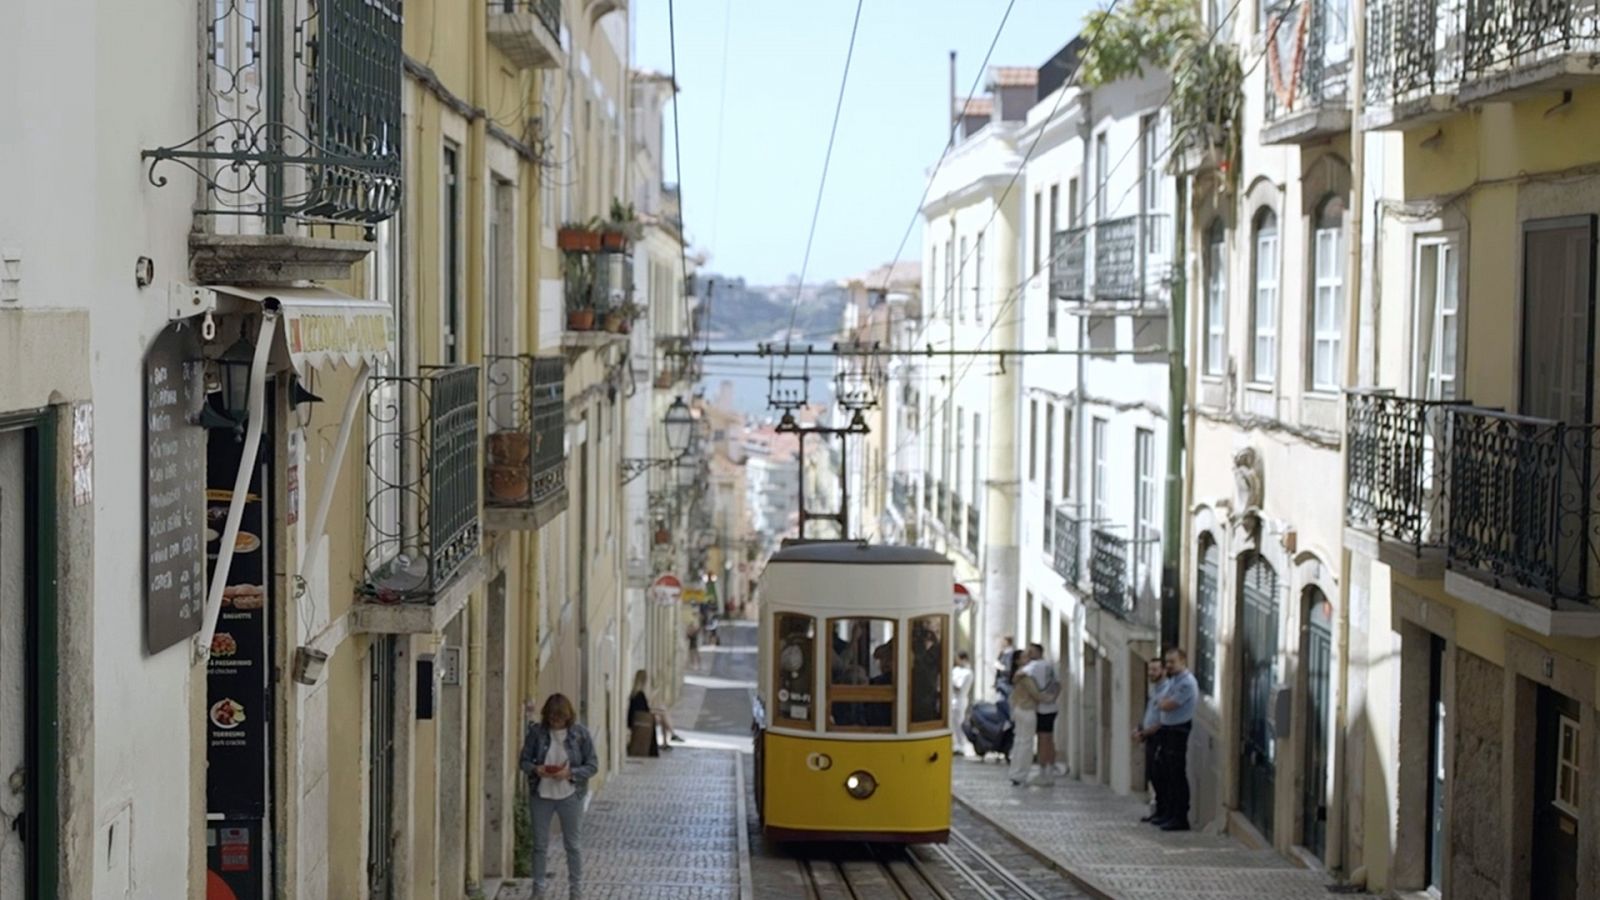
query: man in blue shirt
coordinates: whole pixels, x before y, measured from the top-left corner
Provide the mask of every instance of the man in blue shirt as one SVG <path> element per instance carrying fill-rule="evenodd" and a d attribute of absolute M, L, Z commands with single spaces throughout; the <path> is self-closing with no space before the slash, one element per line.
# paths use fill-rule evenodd
<path fill-rule="evenodd" d="M 1158 767 L 1163 782 L 1157 786 L 1158 803 L 1165 808 L 1165 815 L 1158 815 L 1156 822 L 1165 831 L 1189 831 L 1190 788 L 1186 771 L 1187 747 L 1198 697 L 1198 686 L 1193 674 L 1187 670 L 1187 657 L 1183 649 L 1174 647 L 1165 653 L 1167 678 L 1166 686 L 1159 701 Z"/>
<path fill-rule="evenodd" d="M 1141 818 L 1141 822 L 1154 822 L 1165 814 L 1164 800 L 1159 792 L 1161 781 L 1160 764 L 1157 753 L 1158 742 L 1155 738 L 1159 730 L 1160 717 L 1159 702 L 1167 683 L 1165 667 L 1161 657 L 1157 656 L 1150 659 L 1147 664 L 1147 700 L 1143 718 L 1139 727 L 1134 730 L 1132 735 L 1134 742 L 1143 745 L 1146 776 L 1151 788 L 1157 792 L 1155 811 Z"/>

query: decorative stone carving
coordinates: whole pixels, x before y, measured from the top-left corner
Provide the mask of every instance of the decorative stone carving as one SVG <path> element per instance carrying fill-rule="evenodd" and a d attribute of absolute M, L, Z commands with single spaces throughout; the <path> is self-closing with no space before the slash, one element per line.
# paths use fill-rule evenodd
<path fill-rule="evenodd" d="M 1263 483 L 1260 456 L 1253 447 L 1245 447 L 1235 453 L 1233 458 L 1235 489 L 1235 508 L 1242 512 L 1261 508 L 1263 497 Z"/>

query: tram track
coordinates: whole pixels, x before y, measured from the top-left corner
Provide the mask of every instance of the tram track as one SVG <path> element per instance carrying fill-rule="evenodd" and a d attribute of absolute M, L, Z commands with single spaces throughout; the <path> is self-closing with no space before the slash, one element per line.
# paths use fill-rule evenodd
<path fill-rule="evenodd" d="M 905 847 L 854 844 L 831 847 L 795 859 L 806 898 L 813 900 L 1053 900 L 1033 889 L 1027 881 L 996 858 L 965 833 L 952 828 L 948 844 Z"/>

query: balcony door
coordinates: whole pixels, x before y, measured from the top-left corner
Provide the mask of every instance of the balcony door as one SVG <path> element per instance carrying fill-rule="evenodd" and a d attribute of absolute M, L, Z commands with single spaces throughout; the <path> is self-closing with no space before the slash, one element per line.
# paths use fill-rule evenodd
<path fill-rule="evenodd" d="M 1257 554 L 1246 558 L 1241 581 L 1239 629 L 1240 659 L 1239 707 L 1240 723 L 1238 809 L 1271 841 L 1275 787 L 1275 736 L 1272 720 L 1276 657 L 1278 649 L 1278 581 L 1273 567 Z"/>
<path fill-rule="evenodd" d="M 1592 410 L 1595 217 L 1584 216 L 1527 222 L 1524 237 L 1524 257 L 1520 413 L 1575 424 L 1588 423 Z"/>

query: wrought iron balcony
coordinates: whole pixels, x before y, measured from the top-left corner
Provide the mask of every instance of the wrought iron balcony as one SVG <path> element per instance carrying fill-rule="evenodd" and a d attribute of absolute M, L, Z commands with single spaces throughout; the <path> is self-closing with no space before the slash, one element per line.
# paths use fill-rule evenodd
<path fill-rule="evenodd" d="M 981 517 L 976 503 L 966 505 L 966 547 L 969 554 L 974 557 L 978 556 L 981 536 Z"/>
<path fill-rule="evenodd" d="M 1052 555 L 1054 551 L 1055 506 L 1052 499 L 1046 495 L 1043 499 L 1042 522 L 1042 540 L 1041 544 L 1043 552 L 1048 556 Z"/>
<path fill-rule="evenodd" d="M 1082 301 L 1087 299 L 1087 247 L 1089 240 L 1089 231 L 1085 226 L 1056 232 L 1051 239 L 1050 282 L 1051 296 L 1056 299 L 1070 301 Z"/>
<path fill-rule="evenodd" d="M 486 519 L 494 529 L 537 530 L 567 507 L 564 443 L 566 409 L 564 402 L 565 364 L 562 357 L 486 356 L 484 366 L 487 437 L 487 457 L 484 472 Z"/>
<path fill-rule="evenodd" d="M 565 63 L 561 45 L 561 0 L 488 0 L 488 36 L 491 44 L 499 48 L 519 68 L 559 68 Z"/>
<path fill-rule="evenodd" d="M 262 222 L 204 229 L 241 236 L 288 235 L 287 221 L 377 223 L 398 212 L 401 196 L 401 92 L 403 69 L 401 0 L 218 0 L 206 3 L 199 133 L 180 143 L 145 151 L 151 182 L 160 187 L 168 183 L 169 161 L 197 176 L 201 187 L 196 212 L 203 217 L 248 217 Z"/>
<path fill-rule="evenodd" d="M 1430 550 L 1442 550 L 1445 542 L 1449 410 L 1466 404 L 1456 402 L 1420 400 L 1372 390 L 1360 390 L 1347 394 L 1346 425 L 1348 491 L 1346 517 L 1348 526 L 1371 533 L 1382 542 L 1400 546 L 1418 558 Z"/>
<path fill-rule="evenodd" d="M 1081 522 L 1071 514 L 1070 507 L 1061 506 L 1054 509 L 1053 514 L 1054 521 L 1053 570 L 1072 586 L 1078 585 L 1080 580 L 1081 538 Z"/>
<path fill-rule="evenodd" d="M 931 514 L 933 514 L 937 508 L 935 504 L 935 483 L 932 475 L 928 473 L 924 473 L 923 480 L 923 505 L 925 510 Z"/>
<path fill-rule="evenodd" d="M 950 504 L 945 522 L 948 531 L 953 541 L 959 543 L 962 525 L 964 521 L 964 512 L 963 499 L 953 489 L 950 493 Z"/>
<path fill-rule="evenodd" d="M 1418 122 L 1452 109 L 1462 76 L 1464 38 L 1464 0 L 1368 0 L 1364 63 L 1364 95 L 1368 109 L 1362 123 L 1369 127 L 1383 127 Z"/>
<path fill-rule="evenodd" d="M 892 477 L 891 485 L 893 505 L 902 518 L 908 518 L 915 510 L 914 485 L 909 474 L 902 472 L 895 472 Z"/>
<path fill-rule="evenodd" d="M 368 561 L 361 592 L 380 603 L 434 603 L 464 569 L 478 558 L 481 541 L 479 451 L 480 372 L 477 366 L 452 366 L 428 369 L 418 376 L 373 376 L 368 387 L 369 440 L 368 467 Z M 375 463 L 391 451 L 399 456 L 399 465 L 391 467 Z M 385 509 L 397 511 L 393 517 L 373 513 Z"/>
<path fill-rule="evenodd" d="M 1574 425 L 1474 408 L 1455 408 L 1450 414 L 1448 537 L 1447 564 L 1452 571 L 1467 574 L 1494 587 L 1541 602 L 1554 609 L 1569 601 L 1592 605 L 1600 603 L 1600 461 L 1600 425 Z"/>
<path fill-rule="evenodd" d="M 1137 307 L 1164 304 L 1166 283 L 1170 269 L 1170 252 L 1167 248 L 1167 231 L 1171 228 L 1164 214 L 1138 214 L 1095 223 L 1093 244 L 1094 278 L 1091 293 L 1096 306 Z"/>
<path fill-rule="evenodd" d="M 1121 618 L 1128 618 L 1134 610 L 1128 582 L 1129 542 L 1124 538 L 1102 529 L 1093 529 L 1091 544 L 1090 573 L 1093 598 L 1098 605 Z"/>
<path fill-rule="evenodd" d="M 1270 144 L 1305 143 L 1350 129 L 1349 67 L 1350 63 L 1348 4 L 1342 0 L 1279 0 L 1268 7 L 1266 34 L 1267 88 L 1262 142 Z"/>
<path fill-rule="evenodd" d="M 931 512 L 934 518 L 942 524 L 948 508 L 947 503 L 949 496 L 946 485 L 940 481 L 935 483 L 935 502 Z"/>
<path fill-rule="evenodd" d="M 1470 102 L 1522 91 L 1558 87 L 1571 87 L 1600 80 L 1600 9 L 1588 0 L 1463 0 L 1465 10 L 1462 102 Z"/>

